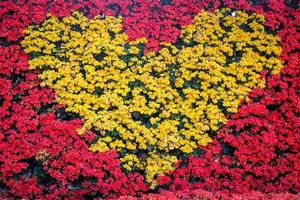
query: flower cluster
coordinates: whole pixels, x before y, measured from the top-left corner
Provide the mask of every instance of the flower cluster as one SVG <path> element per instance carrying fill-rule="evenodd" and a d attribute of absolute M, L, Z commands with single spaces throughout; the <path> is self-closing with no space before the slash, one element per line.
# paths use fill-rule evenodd
<path fill-rule="evenodd" d="M 137 0 L 133 1 L 123 0 L 79 0 L 75 1 L 55 0 L 26 0 L 28 1 L 21 0 L 17 1 L 11 0 L 0 1 L 1 12 L 0 10 L 0 37 L 4 37 L 11 41 L 16 41 L 24 36 L 23 31 L 30 23 L 39 23 L 45 20 L 47 12 L 59 17 L 68 16 L 73 10 L 81 10 L 87 16 L 91 18 L 98 15 L 119 16 L 123 16 L 124 20 L 123 27 L 130 40 L 135 40 L 143 37 L 147 37 L 148 41 L 145 47 L 145 51 L 155 51 L 159 49 L 160 42 L 175 42 L 180 33 L 180 26 L 189 24 L 193 18 L 200 10 L 205 8 L 211 10 L 215 9 L 219 5 L 219 1 L 209 0 L 198 0 L 194 2 L 185 0 L 157 0 L 151 1 Z"/>
<path fill-rule="evenodd" d="M 0 4 L 0 193 L 1 199 L 73 199 L 106 198 L 137 199 L 134 197 L 145 199 L 193 199 L 197 198 L 214 199 L 297 199 L 300 191 L 300 182 L 299 99 L 300 34 L 298 33 L 300 17 L 298 1 L 290 0 L 192 0 L 133 0 L 78 0 L 74 1 L 58 0 L 2 0 Z M 111 142 L 124 139 L 117 138 L 117 132 L 103 133 L 108 139 L 99 144 L 108 146 L 108 151 L 100 153 L 91 153 L 92 147 L 99 149 L 98 142 L 103 136 L 94 128 L 82 135 L 77 134 L 86 123 L 78 113 L 65 111 L 69 107 L 57 104 L 57 92 L 48 87 L 42 87 L 39 77 L 44 70 L 28 70 L 28 59 L 38 58 L 39 54 L 26 55 L 23 51 L 20 43 L 23 39 L 25 29 L 30 25 L 40 24 L 56 16 L 59 24 L 76 10 L 88 17 L 86 21 L 88 28 L 92 20 L 112 20 L 104 26 L 115 25 L 123 29 L 114 35 L 126 37 L 125 56 L 114 56 L 120 59 L 131 69 L 135 67 L 141 78 L 143 74 L 150 73 L 155 78 L 159 78 L 156 72 L 142 70 L 163 65 L 177 61 L 184 48 L 189 52 L 199 44 L 192 41 L 201 36 L 202 32 L 195 30 L 201 27 L 205 28 L 206 21 L 201 25 L 194 19 L 203 20 L 199 16 L 203 9 L 212 13 L 205 13 L 207 20 L 220 19 L 221 31 L 239 33 L 239 29 L 252 32 L 249 23 L 264 29 L 264 35 L 277 35 L 280 39 L 282 68 L 279 75 L 275 75 L 281 67 L 280 63 L 264 68 L 260 78 L 248 82 L 246 87 L 250 89 L 265 85 L 264 89 L 255 89 L 236 107 L 223 107 L 218 104 L 219 113 L 225 121 L 216 125 L 219 130 L 213 131 L 211 127 L 200 138 L 208 136 L 214 138 L 208 146 L 192 147 L 193 151 L 187 154 L 189 148 L 182 149 L 173 147 L 176 140 L 167 138 L 164 150 L 160 150 L 157 144 L 148 146 L 144 149 L 129 150 L 125 147 L 118 150 L 109 150 Z M 169 80 L 179 80 L 182 73 L 191 73 L 187 63 L 194 63 L 195 55 L 190 55 L 168 73 Z M 224 27 L 224 18 L 237 17 L 237 12 L 243 17 L 255 19 L 231 30 Z M 277 45 L 279 40 L 275 39 L 276 43 L 268 44 L 268 48 L 253 48 L 253 52 L 270 58 L 267 53 L 271 47 L 274 56 L 280 53 Z M 171 93 L 175 87 L 177 92 L 196 90 L 192 83 L 200 83 L 195 80 L 184 79 L 183 88 L 172 84 Z M 148 126 L 140 131 L 149 130 L 148 118 L 140 113 L 134 113 L 132 117 L 141 127 Z M 148 98 L 139 88 L 146 89 L 138 83 L 134 82 L 130 89 L 138 92 L 136 100 L 144 102 Z M 152 179 L 159 175 L 158 186 L 154 191 L 149 189 L 142 167 Z M 226 64 L 242 62 L 239 52 L 231 57 L 226 55 Z M 192 128 L 181 127 L 181 119 L 176 118 L 171 121 L 165 118 L 160 121 L 171 123 L 171 127 L 179 121 L 177 128 L 183 130 Z M 214 9 L 228 7 L 233 9 L 222 14 Z M 186 146 L 200 140 L 190 137 Z M 249 70 L 259 69 L 255 60 Z M 224 38 L 219 38 L 224 48 L 224 39 L 231 37 L 225 33 Z M 162 177 L 163 172 L 177 168 L 173 172 Z M 219 54 L 215 53 L 206 57 L 215 59 Z M 146 101 L 146 106 L 142 103 L 140 109 L 150 106 Z M 254 77 L 260 72 L 248 72 Z M 209 33 L 208 38 L 214 37 L 215 33 Z M 259 42 L 266 38 L 255 38 Z M 234 45 L 233 41 L 227 41 L 229 45 Z M 103 90 L 98 90 L 96 94 L 102 94 Z M 216 105 L 211 99 L 208 104 Z M 219 50 L 215 44 L 212 49 Z M 205 70 L 205 74 L 214 75 Z M 132 97 L 126 95 L 129 102 Z M 238 113 L 230 116 L 234 110 Z M 238 87 L 243 86 L 239 80 Z M 236 102 L 243 96 L 235 98 Z M 178 69 L 188 69 L 183 72 Z M 234 194 L 237 192 L 245 195 Z M 76 30 L 78 26 L 71 28 Z"/>
<path fill-rule="evenodd" d="M 270 192 L 291 191 L 297 194 L 300 190 L 299 184 L 300 180 L 299 159 L 300 141 L 297 135 L 299 132 L 299 118 L 296 117 L 299 110 L 299 96 L 296 94 L 299 89 L 299 78 L 281 78 L 278 76 L 270 76 L 267 80 L 268 90 L 258 89 L 254 90 L 249 96 L 250 100 L 242 105 L 239 109 L 238 113 L 230 117 L 227 123 L 219 132 L 213 142 L 206 147 L 201 148 L 202 155 L 199 157 L 191 157 L 178 163 L 179 168 L 167 176 L 159 177 L 158 183 L 172 190 L 185 189 L 208 189 L 214 191 L 238 192 L 242 193 L 253 190 L 259 190 L 265 192 Z M 286 65 L 286 76 L 294 77 L 299 71 L 296 66 L 299 65 L 299 53 Z"/>
<path fill-rule="evenodd" d="M 0 71 L 1 75 L 0 80 L 0 167 L 0 179 L 1 184 L 0 188 L 1 198 L 7 199 L 12 194 L 17 198 L 35 198 L 39 199 L 44 198 L 53 199 L 57 198 L 88 195 L 92 196 L 101 193 L 102 196 L 107 196 L 134 195 L 147 190 L 147 187 L 143 180 L 142 176 L 138 174 L 126 174 L 120 170 L 120 162 L 117 158 L 117 154 L 114 150 L 101 154 L 95 154 L 90 151 L 88 144 L 94 137 L 92 133 L 88 133 L 83 137 L 79 137 L 75 130 L 83 125 L 81 121 L 64 112 L 62 108 L 53 103 L 56 95 L 50 90 L 46 88 L 40 88 L 36 72 L 28 69 L 27 56 L 23 51 L 20 46 L 14 45 L 8 47 L 2 47 L 0 51 L 1 58 Z"/>
<path fill-rule="evenodd" d="M 263 199 L 284 200 L 297 200 L 299 196 L 289 193 L 271 193 L 267 194 L 259 192 L 252 192 L 241 194 L 226 194 L 219 192 L 209 192 L 204 190 L 194 189 L 196 190 L 186 191 L 175 191 L 173 192 L 165 190 L 160 191 L 158 194 L 154 193 L 146 194 L 139 198 L 130 196 L 122 196 L 117 199 L 118 200 L 150 200 L 148 199 L 163 200 L 170 199 L 175 200 L 179 200 L 183 199 L 188 200 L 202 199 L 209 200 L 214 200 L 219 199 L 226 200 L 230 200 L 235 199 L 233 200 L 248 199 L 258 199 L 265 200 Z"/>
<path fill-rule="evenodd" d="M 180 167 L 168 176 L 160 177 L 158 183 L 172 190 L 185 189 L 194 189 L 199 188 L 213 191 L 234 192 L 244 193 L 248 191 L 255 190 L 266 192 L 272 192 L 289 191 L 295 193 L 299 193 L 300 174 L 299 165 L 300 158 L 299 123 L 299 67 L 300 65 L 299 60 L 300 56 L 299 52 L 295 51 L 300 45 L 299 40 L 300 36 L 297 32 L 298 22 L 300 17 L 299 12 L 296 12 L 279 1 L 272 1 L 272 3 L 268 4 L 268 8 L 260 6 L 256 8 L 252 8 L 249 4 L 245 4 L 240 8 L 247 9 L 252 9 L 258 12 L 264 12 L 269 25 L 269 29 L 278 33 L 277 35 L 281 38 L 283 51 L 280 57 L 285 66 L 281 71 L 279 75 L 272 75 L 264 74 L 266 77 L 266 89 L 254 89 L 249 96 L 248 101 L 244 101 L 239 108 L 237 114 L 230 116 L 226 125 L 222 127 L 218 134 L 211 144 L 206 147 L 200 147 L 201 156 L 192 156 L 176 164 Z M 235 6 L 233 2 L 227 1 L 228 5 Z"/>
<path fill-rule="evenodd" d="M 223 9 L 214 13 L 202 12 L 196 16 L 192 24 L 184 27 L 179 38 L 182 44 L 176 46 L 169 43 L 161 43 L 162 49 L 143 56 L 141 47 L 146 42 L 142 39 L 127 43 L 127 36 L 121 32 L 121 19 L 110 17 L 101 20 L 99 16 L 91 20 L 77 12 L 66 18 L 59 20 L 55 17 L 51 16 L 40 25 L 30 27 L 24 31 L 26 36 L 22 42 L 25 51 L 30 57 L 29 64 L 31 69 L 41 69 L 42 85 L 51 87 L 56 93 L 58 102 L 67 106 L 66 110 L 80 115 L 85 120 L 84 129 L 79 132 L 92 128 L 99 133 L 100 139 L 91 146 L 92 151 L 104 152 L 110 149 L 115 149 L 124 156 L 120 159 L 125 163 L 124 167 L 128 170 L 138 169 L 146 171 L 146 178 L 150 183 L 155 176 L 173 169 L 172 165 L 177 161 L 176 156 L 178 150 L 184 153 L 191 153 L 200 145 L 206 145 L 210 140 L 208 132 L 217 130 L 226 120 L 224 113 L 235 113 L 240 101 L 254 88 L 264 86 L 264 79 L 260 78 L 260 72 L 264 70 L 277 74 L 282 66 L 280 60 L 275 57 L 281 54 L 281 49 L 278 45 L 278 38 L 264 32 L 264 16 L 254 14 L 250 15 L 241 11 L 236 11 L 232 17 L 230 9 Z M 148 151 L 137 157 L 138 151 Z M 147 157 L 145 161 L 143 156 Z"/>

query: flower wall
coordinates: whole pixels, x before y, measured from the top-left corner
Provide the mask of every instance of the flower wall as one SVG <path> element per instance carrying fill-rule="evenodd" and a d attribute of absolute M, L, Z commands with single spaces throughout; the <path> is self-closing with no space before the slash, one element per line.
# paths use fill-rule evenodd
<path fill-rule="evenodd" d="M 1 198 L 50 199 L 115 198 L 126 199 L 183 199 L 203 198 L 212 199 L 248 198 L 259 199 L 297 199 L 300 191 L 300 155 L 299 118 L 300 108 L 299 93 L 300 89 L 299 70 L 300 59 L 299 12 L 297 1 L 254 0 L 222 1 L 194 0 L 117 1 L 111 0 L 65 1 L 61 0 L 47 1 L 11 1 L 0 1 L 0 194 Z"/>

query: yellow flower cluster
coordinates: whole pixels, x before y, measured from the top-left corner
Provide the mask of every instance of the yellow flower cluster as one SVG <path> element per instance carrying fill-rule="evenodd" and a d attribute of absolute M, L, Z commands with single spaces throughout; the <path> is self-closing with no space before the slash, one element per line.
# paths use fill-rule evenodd
<path fill-rule="evenodd" d="M 220 126 L 227 122 L 225 115 L 236 112 L 240 101 L 254 88 L 264 86 L 264 79 L 260 79 L 260 71 L 266 70 L 277 74 L 282 66 L 280 60 L 276 58 L 281 52 L 278 38 L 266 33 L 264 27 L 264 16 L 256 14 L 248 14 L 242 11 L 236 11 L 234 16 L 229 8 L 213 12 L 202 12 L 195 17 L 193 23 L 183 28 L 177 45 L 162 43 L 159 51 L 143 55 L 143 46 L 147 41 L 143 38 L 129 43 L 126 35 L 122 30 L 122 18 L 109 17 L 89 19 L 78 12 L 74 12 L 71 16 L 61 20 L 51 15 L 40 25 L 29 26 L 25 31 L 26 36 L 22 43 L 26 53 L 30 55 L 30 68 L 41 70 L 42 86 L 48 86 L 55 90 L 58 102 L 66 105 L 66 110 L 80 115 L 85 121 L 83 129 L 79 130 L 79 135 L 92 128 L 99 134 L 99 140 L 89 148 L 95 152 L 103 152 L 114 148 L 119 152 L 124 169 L 129 171 L 136 170 L 145 170 L 147 182 L 155 186 L 154 180 L 157 176 L 174 169 L 173 164 L 177 161 L 178 155 L 192 153 L 198 145 L 207 145 L 211 140 L 207 133 L 217 131 Z"/>

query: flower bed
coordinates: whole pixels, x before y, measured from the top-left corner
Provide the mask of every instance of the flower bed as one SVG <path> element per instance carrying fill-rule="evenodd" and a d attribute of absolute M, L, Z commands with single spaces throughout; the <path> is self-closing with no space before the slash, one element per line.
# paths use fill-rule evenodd
<path fill-rule="evenodd" d="M 94 0 L 64 1 L 60 0 L 20 1 L 7 0 L 0 3 L 0 196 L 4 198 L 47 199 L 117 198 L 126 199 L 144 198 L 149 199 L 189 199 L 196 198 L 217 199 L 242 198 L 265 199 L 296 199 L 300 189 L 299 70 L 299 9 L 296 1 L 254 0 L 191 1 L 185 0 L 125 1 L 106 1 Z"/>

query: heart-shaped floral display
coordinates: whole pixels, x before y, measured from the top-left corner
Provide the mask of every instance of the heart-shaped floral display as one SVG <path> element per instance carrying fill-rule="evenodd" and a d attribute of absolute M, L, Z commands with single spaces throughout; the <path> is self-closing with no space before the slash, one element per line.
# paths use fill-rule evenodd
<path fill-rule="evenodd" d="M 278 38 L 265 32 L 263 15 L 223 9 L 213 13 L 201 12 L 195 18 L 192 24 L 182 28 L 181 34 L 176 44 L 162 43 L 159 51 L 144 55 L 143 50 L 146 39 L 142 38 L 134 41 L 129 41 L 127 36 L 122 29 L 122 18 L 107 17 L 99 16 L 91 20 L 76 11 L 72 16 L 60 19 L 50 15 L 42 24 L 28 27 L 24 32 L 26 36 L 22 42 L 25 51 L 30 57 L 29 63 L 31 69 L 39 69 L 41 73 L 42 85 L 51 87 L 57 93 L 57 102 L 66 105 L 66 110 L 77 114 L 83 118 L 85 122 L 83 128 L 78 131 L 80 135 L 87 129 L 92 129 L 99 135 L 89 149 L 95 152 L 103 152 L 114 148 L 118 151 L 125 170 L 131 171 L 138 170 L 145 170 L 146 178 L 155 187 L 155 177 L 173 169 L 173 164 L 182 156 L 193 153 L 198 145 L 206 145 L 211 141 L 211 137 L 226 121 L 226 115 L 237 112 L 238 104 L 253 88 L 264 87 L 264 80 L 261 76 L 262 71 L 275 74 L 279 72 L 282 65 L 277 57 L 281 52 Z"/>

